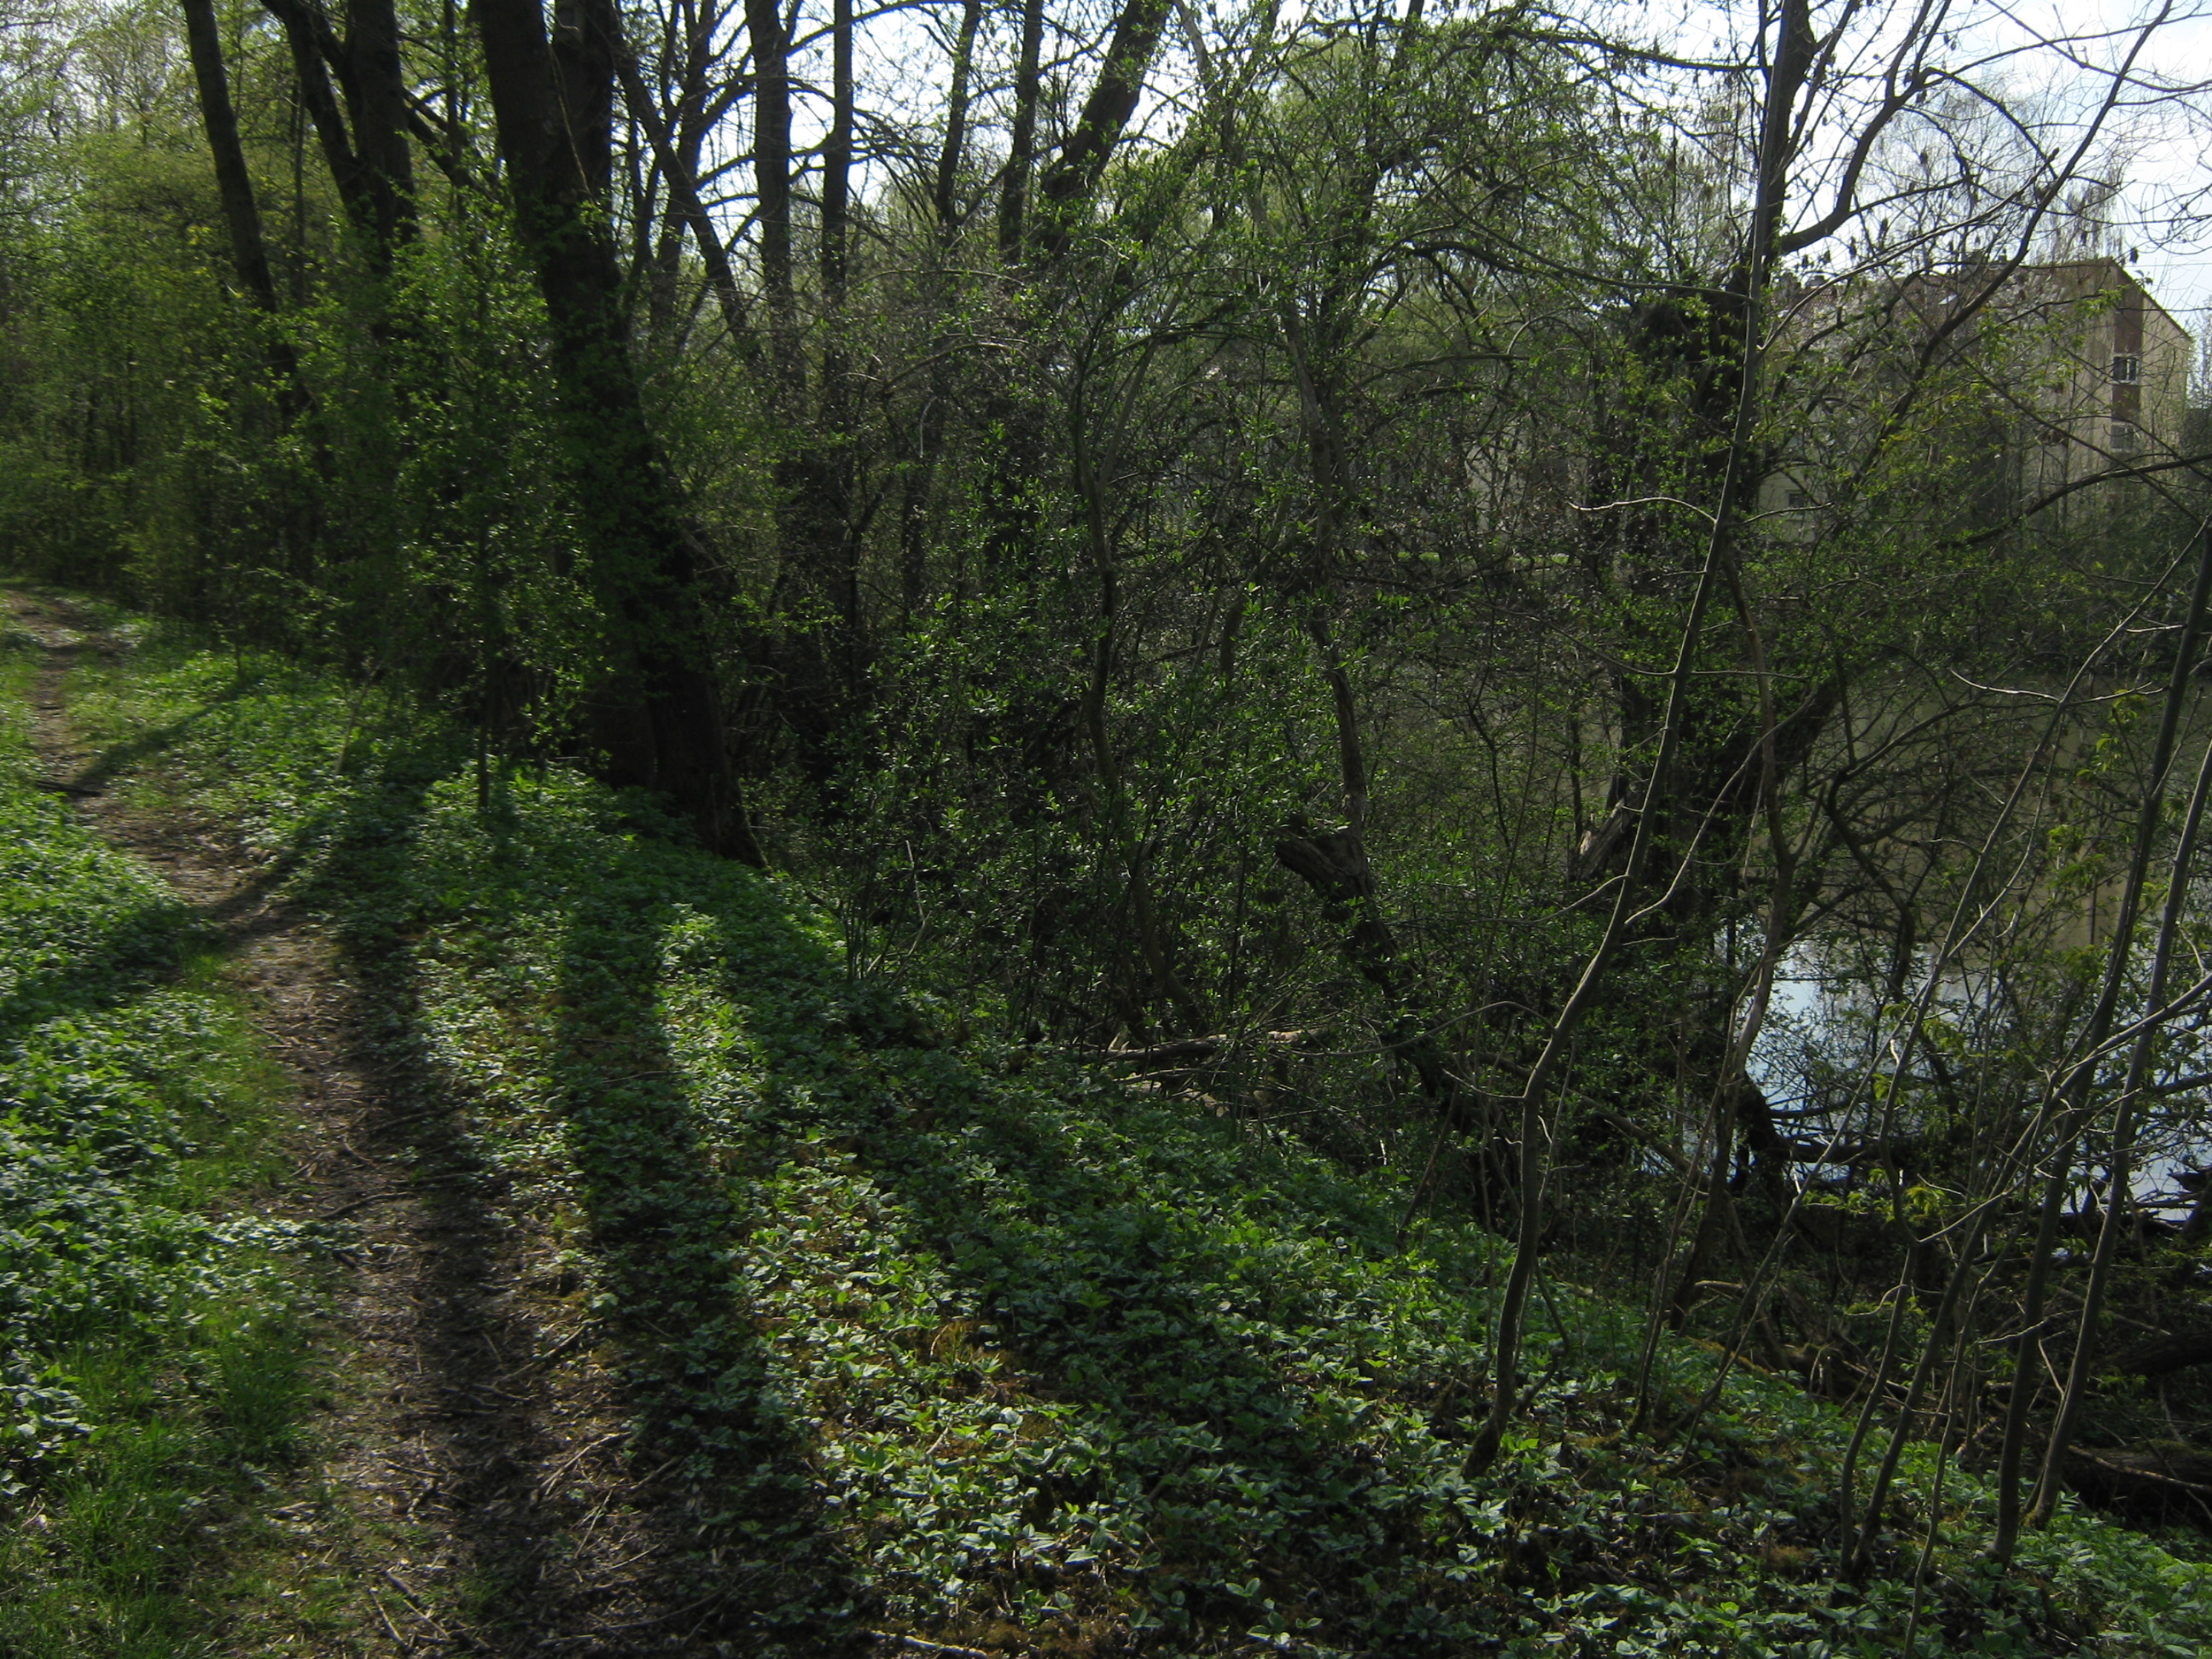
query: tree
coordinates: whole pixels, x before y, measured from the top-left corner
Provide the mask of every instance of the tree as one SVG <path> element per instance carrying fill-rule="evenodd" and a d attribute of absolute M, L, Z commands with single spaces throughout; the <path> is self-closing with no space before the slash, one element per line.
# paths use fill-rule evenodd
<path fill-rule="evenodd" d="M 723 729 L 703 609 L 699 554 L 685 528 L 638 391 L 620 273 L 605 216 L 611 174 L 609 113 L 619 44 L 617 14 L 602 0 L 584 7 L 570 37 L 548 41 L 536 7 L 521 0 L 478 0 L 474 8 L 520 239 L 531 255 L 547 312 L 553 362 L 563 398 L 568 463 L 585 521 L 590 583 L 605 609 L 615 672 L 603 709 L 613 777 L 667 792 L 692 818 L 708 845 L 756 864 L 762 856 L 747 822 Z"/>

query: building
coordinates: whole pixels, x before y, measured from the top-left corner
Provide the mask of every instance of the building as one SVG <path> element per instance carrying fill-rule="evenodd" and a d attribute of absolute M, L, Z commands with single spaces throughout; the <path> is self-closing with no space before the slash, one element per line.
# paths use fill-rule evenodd
<path fill-rule="evenodd" d="M 1864 279 L 1783 289 L 1779 357 L 1802 351 L 1859 386 L 1892 384 L 1903 394 L 1927 350 L 1966 374 L 1979 392 L 1929 436 L 1931 478 L 1947 476 L 1942 461 L 1972 456 L 1965 476 L 1951 471 L 1951 510 L 1971 519 L 1996 520 L 2045 505 L 2063 516 L 2093 508 L 2080 484 L 2134 462 L 2182 453 L 2190 423 L 2189 390 L 2195 342 L 2117 258 L 2096 257 L 2023 265 L 2004 277 L 1963 327 L 1948 327 L 1954 307 L 1980 299 L 1993 275 L 1984 267 L 1919 275 L 1881 286 Z M 1871 433 L 1864 422 L 1889 400 L 1828 399 L 1838 421 L 1796 430 L 1760 489 L 1759 510 L 1771 532 L 1793 540 L 1819 534 L 1826 479 L 1850 475 Z"/>
<path fill-rule="evenodd" d="M 2027 325 L 2043 337 L 2038 350 L 2050 354 L 2049 374 L 2037 376 L 2021 398 L 2022 451 L 2016 477 L 2025 503 L 2110 470 L 2148 457 L 2179 453 L 2183 442 L 2194 349 L 2193 339 L 2118 259 L 2102 257 L 2026 268 L 1991 306 L 2008 321 Z"/>

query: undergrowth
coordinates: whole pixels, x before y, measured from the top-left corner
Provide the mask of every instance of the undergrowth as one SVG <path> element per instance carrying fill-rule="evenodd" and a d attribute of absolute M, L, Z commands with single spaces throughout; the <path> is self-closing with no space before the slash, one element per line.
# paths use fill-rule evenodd
<path fill-rule="evenodd" d="M 953 988 L 877 984 L 851 972 L 831 921 L 794 885 L 703 856 L 651 806 L 556 769 L 498 776 L 481 796 L 462 739 L 399 705 L 289 670 L 172 647 L 116 673 L 98 709 L 117 741 L 162 738 L 168 784 L 258 847 L 333 917 L 380 1000 L 386 1048 L 443 1080 L 466 1134 L 560 1247 L 560 1284 L 589 1316 L 635 1407 L 635 1455 L 689 1478 L 706 1575 L 749 1654 L 827 1650 L 871 1628 L 1006 1653 L 1825 1655 L 1921 1652 L 2196 1654 L 2212 1643 L 2212 1575 L 2182 1548 L 2066 1508 L 2000 1584 L 1978 1565 L 1990 1498 L 1977 1481 L 1915 1449 L 1897 1490 L 1892 1547 L 1861 1586 L 1837 1584 L 1834 1492 L 1845 1419 L 1784 1381 L 1740 1369 L 1690 1443 L 1658 1449 L 1626 1428 L 1636 1317 L 1570 1283 L 1547 1283 L 1524 1430 L 1481 1477 L 1463 1473 L 1499 1246 L 1475 1227 L 1439 1221 L 1401 1242 L 1402 1189 L 1389 1176 L 1351 1175 L 1282 1133 L 1128 1089 L 1008 1038 Z M 1708 1349 L 1670 1341 L 1658 1359 L 1663 1391 L 1686 1402 L 1712 1376 Z"/>
<path fill-rule="evenodd" d="M 15 1659 L 173 1659 L 203 1651 L 222 1620 L 214 1596 L 231 1532 L 273 1473 L 292 1459 L 304 1407 L 301 1276 L 293 1229 L 253 1217 L 244 1205 L 268 1182 L 283 1080 L 222 981 L 221 962 L 188 911 L 145 866 L 104 845 L 37 782 L 25 710 L 36 666 L 26 640 L 0 641 L 0 1651 Z"/>

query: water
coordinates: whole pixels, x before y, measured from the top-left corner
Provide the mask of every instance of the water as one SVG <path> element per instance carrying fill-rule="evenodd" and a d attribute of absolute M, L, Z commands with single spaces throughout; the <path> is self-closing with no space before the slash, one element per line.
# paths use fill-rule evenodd
<path fill-rule="evenodd" d="M 1878 1127 L 1894 1060 L 1897 1011 L 1879 1008 L 1872 974 L 1818 940 L 1793 946 L 1778 966 L 1765 1023 L 1747 1060 L 1747 1073 L 1766 1095 L 1786 1135 L 1817 1144 L 1855 1142 L 1869 1137 Z M 1996 1086 L 2015 1093 L 2021 1115 L 2033 1110 L 2042 1078 L 2035 1068 L 2003 1062 L 2020 1040 L 2008 988 L 1996 973 L 1954 968 L 1940 980 L 1909 1089 L 1891 1127 L 1904 1136 L 1928 1125 L 1939 1092 L 1928 1057 L 1933 1047 L 1969 1111 L 2003 1109 L 1987 1096 Z M 2154 1096 L 2144 1106 L 2130 1189 L 2137 1204 L 2172 1221 L 2185 1218 L 2196 1200 L 2181 1180 L 2212 1161 L 2212 1091 L 2202 1087 Z M 2154 1086 L 2212 1072 L 2212 1036 L 2201 1020 L 2179 1037 L 2170 1034 L 2154 1078 Z M 1810 1162 L 1796 1166 L 1801 1182 L 1846 1188 L 1869 1176 L 1865 1168 Z M 1923 951 L 1911 982 L 1923 985 L 1933 956 Z"/>

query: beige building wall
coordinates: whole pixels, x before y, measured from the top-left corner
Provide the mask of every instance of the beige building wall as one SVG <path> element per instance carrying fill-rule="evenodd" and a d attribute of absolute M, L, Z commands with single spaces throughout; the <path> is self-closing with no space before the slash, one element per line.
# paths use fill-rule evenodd
<path fill-rule="evenodd" d="M 2118 259 L 2100 258 L 2023 267 L 1982 314 L 2024 345 L 2008 368 L 1992 368 L 1998 397 L 2014 410 L 2005 471 L 2011 498 L 2022 506 L 2118 466 L 2180 451 L 2195 342 Z M 1817 534 L 1818 492 L 1812 473 L 1784 468 L 1764 479 L 1755 507 L 1768 533 L 1795 540 Z M 1843 285 L 1795 297 L 1793 332 L 1816 338 L 1848 297 Z M 1952 279 L 1911 278 L 1901 313 L 1931 316 L 1973 283 L 1968 276 Z"/>
<path fill-rule="evenodd" d="M 2023 270 L 2006 310 L 2026 322 L 2049 324 L 2057 359 L 2053 374 L 2024 397 L 2021 484 L 2029 499 L 2136 460 L 2176 453 L 2182 440 L 2194 345 L 2191 337 L 2117 260 L 2100 258 Z"/>

